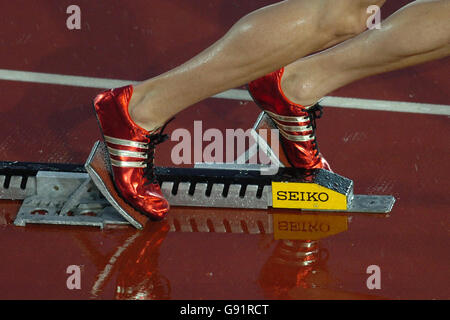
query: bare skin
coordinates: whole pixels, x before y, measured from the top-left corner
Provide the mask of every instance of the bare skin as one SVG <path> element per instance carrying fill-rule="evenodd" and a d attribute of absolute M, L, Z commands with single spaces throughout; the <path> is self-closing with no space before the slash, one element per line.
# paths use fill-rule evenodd
<path fill-rule="evenodd" d="M 315 55 L 301 59 L 287 66 L 281 83 L 282 89 L 288 98 L 302 105 L 308 105 L 316 102 L 328 93 L 354 81 L 373 75 L 400 69 L 445 57 L 450 55 L 450 26 L 447 21 L 450 14 L 450 0 L 418 0 L 406 6 L 382 22 L 381 30 L 369 30 L 332 48 Z"/>
<path fill-rule="evenodd" d="M 130 116 L 139 125 L 148 130 L 158 128 L 180 111 L 197 102 L 228 89 L 240 86 L 291 63 L 314 52 L 325 49 L 365 31 L 368 16 L 367 7 L 371 5 L 382 6 L 386 0 L 286 0 L 253 12 L 242 18 L 217 42 L 184 64 L 161 75 L 143 82 L 135 87 L 129 106 Z"/>

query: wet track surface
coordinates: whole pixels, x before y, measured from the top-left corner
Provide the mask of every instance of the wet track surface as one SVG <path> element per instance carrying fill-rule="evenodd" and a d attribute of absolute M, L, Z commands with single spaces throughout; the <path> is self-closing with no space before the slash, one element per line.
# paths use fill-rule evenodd
<path fill-rule="evenodd" d="M 398 200 L 391 215 L 302 214 L 305 223 L 314 224 L 319 220 L 330 228 L 329 234 L 311 229 L 302 229 L 302 240 L 277 240 L 263 228 L 249 230 L 247 226 L 256 220 L 266 221 L 269 215 L 284 213 L 279 211 L 173 208 L 170 221 L 152 224 L 140 232 L 128 226 L 101 229 L 82 227 L 35 226 L 15 227 L 13 221 L 20 205 L 18 201 L 0 200 L 0 299 L 78 299 L 82 298 L 227 299 L 448 299 L 449 231 L 449 117 L 445 116 L 329 108 L 325 108 L 325 117 L 318 122 L 318 139 L 321 149 L 335 172 L 354 180 L 356 194 L 393 194 Z M 66 10 L 71 1 L 47 1 L 20 1 L 1 3 L 0 9 L 8 14 L 0 23 L 0 69 L 7 69 L 117 79 L 142 80 L 177 66 L 217 39 L 241 16 L 272 1 L 97 1 L 78 1 L 83 13 L 82 31 L 73 32 L 65 28 Z M 1 81 L 2 105 L 0 109 L 0 160 L 39 162 L 84 163 L 94 142 L 100 138 L 91 103 L 98 89 L 6 81 Z M 409 69 L 365 79 L 332 93 L 336 96 L 443 104 L 449 104 L 449 58 Z M 250 128 L 260 112 L 254 103 L 234 100 L 208 99 L 182 112 L 168 127 L 168 131 L 181 127 L 192 130 L 194 120 L 203 120 L 203 128 Z M 68 265 L 82 265 L 81 290 L 67 290 Z M 366 268 L 377 264 L 381 270 L 381 290 L 368 290 Z M 170 151 L 177 142 L 166 142 L 157 149 L 157 165 L 172 166 Z M 216 228 L 226 220 L 235 220 L 242 224 L 242 234 Z M 200 214 L 211 220 L 207 227 L 210 232 L 200 232 L 195 220 Z M 398 1 L 387 5 L 382 14 L 387 15 L 409 1 Z"/>

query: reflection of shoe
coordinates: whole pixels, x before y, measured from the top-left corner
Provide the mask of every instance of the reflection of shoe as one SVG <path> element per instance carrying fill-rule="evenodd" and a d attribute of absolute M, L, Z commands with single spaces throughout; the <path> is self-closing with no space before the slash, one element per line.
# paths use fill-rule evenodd
<path fill-rule="evenodd" d="M 167 139 L 167 135 L 162 134 L 163 128 L 149 132 L 134 123 L 130 117 L 128 110 L 128 105 L 133 92 L 133 86 L 128 86 L 106 91 L 100 94 L 95 98 L 94 103 L 97 118 L 106 144 L 108 148 L 110 165 L 112 169 L 114 183 L 117 190 L 124 200 L 137 210 L 153 219 L 159 220 L 165 217 L 169 209 L 169 204 L 162 194 L 154 172 L 154 158 L 155 146 Z"/>
<path fill-rule="evenodd" d="M 271 118 L 277 126 L 281 135 L 281 140 L 283 148 L 291 165 L 296 168 L 311 169 L 317 169 L 321 168 L 331 170 L 328 164 L 319 151 L 315 135 L 316 127 L 316 120 L 322 116 L 322 107 L 318 104 L 311 106 L 304 106 L 293 103 L 285 96 L 281 89 L 280 81 L 285 69 L 283 68 L 279 70 L 253 81 L 248 84 L 248 89 L 256 104 L 264 110 Z"/>
<path fill-rule="evenodd" d="M 164 221 L 155 224 L 147 225 L 146 229 L 136 234 L 128 244 L 130 246 L 123 245 L 124 251 L 117 261 L 118 269 L 115 298 L 119 300 L 165 300 L 171 298 L 171 287 L 170 282 L 161 272 L 159 265 L 160 248 L 166 237 L 169 231 L 169 225 Z"/>
<path fill-rule="evenodd" d="M 258 281 L 269 299 L 289 299 L 289 295 L 292 290 L 296 288 L 308 289 L 328 287 L 330 281 L 326 265 L 328 257 L 328 252 L 320 248 L 319 242 L 310 240 L 280 240 L 277 244 L 272 254 L 262 268 L 259 276 Z"/>

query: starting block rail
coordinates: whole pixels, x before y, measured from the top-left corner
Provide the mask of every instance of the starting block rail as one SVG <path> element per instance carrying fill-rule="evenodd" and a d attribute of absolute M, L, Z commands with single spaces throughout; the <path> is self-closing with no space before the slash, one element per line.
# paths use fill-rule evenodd
<path fill-rule="evenodd" d="M 353 181 L 324 170 L 314 170 L 308 173 L 297 171 L 292 168 L 281 168 L 276 176 L 261 175 L 255 166 L 252 170 L 243 170 L 237 165 L 229 164 L 227 169 L 225 164 L 221 164 L 217 170 L 213 165 L 202 164 L 194 168 L 156 168 L 163 193 L 172 206 L 181 206 L 252 209 L 267 209 L 273 205 L 272 183 L 277 181 L 316 184 L 344 194 L 350 200 L 347 210 L 332 210 L 330 211 L 387 213 L 392 209 L 395 199 L 390 196 L 353 195 Z M 117 213 L 105 198 L 100 189 L 94 183 L 89 174 L 83 171 L 81 166 L 71 166 L 73 172 L 65 172 L 56 164 L 49 167 L 59 169 L 55 171 L 36 171 L 40 164 L 2 163 L 0 167 L 0 199 L 9 199 L 24 200 L 14 224 L 21 226 L 31 223 L 81 225 L 103 227 L 108 224 L 128 224 L 127 220 Z M 28 167 L 29 175 L 25 174 Z"/>
<path fill-rule="evenodd" d="M 373 195 L 355 195 L 353 191 L 354 181 L 324 169 L 304 170 L 283 166 L 283 161 L 275 159 L 281 163 L 276 174 L 272 175 L 263 174 L 267 166 L 256 164 L 241 164 L 233 163 L 211 164 L 199 163 L 193 168 L 179 168 L 157 167 L 155 169 L 163 194 L 172 206 L 208 207 L 215 208 L 263 209 L 274 208 L 299 209 L 309 211 L 355 212 L 368 213 L 390 213 L 396 200 L 393 196 Z M 16 225 L 23 226 L 29 223 L 36 223 L 95 226 L 102 227 L 109 224 L 131 224 L 141 230 L 147 218 L 130 212 L 118 198 L 110 180 L 107 184 L 108 173 L 103 166 L 106 152 L 104 143 L 96 142 L 85 165 L 8 162 L 0 162 L 0 199 L 24 200 L 15 221 Z M 270 127 L 270 119 L 261 115 L 255 125 L 253 134 L 257 135 L 257 130 L 263 123 Z M 269 155 L 267 143 L 263 142 L 256 147 L 263 148 Z M 255 151 L 254 146 L 251 152 L 247 149 L 245 156 L 248 160 Z"/>

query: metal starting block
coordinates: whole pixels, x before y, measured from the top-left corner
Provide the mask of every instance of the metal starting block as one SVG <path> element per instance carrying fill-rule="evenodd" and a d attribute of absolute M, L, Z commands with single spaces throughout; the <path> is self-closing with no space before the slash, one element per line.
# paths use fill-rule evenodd
<path fill-rule="evenodd" d="M 155 168 L 162 191 L 172 207 L 179 206 L 218 208 L 267 209 L 271 207 L 285 209 L 299 209 L 309 211 L 355 212 L 370 213 L 387 213 L 392 210 L 395 200 L 393 196 L 361 195 L 353 195 L 353 181 L 326 170 L 302 170 L 286 167 L 286 157 L 282 154 L 277 158 L 272 151 L 269 143 L 262 139 L 255 139 L 258 143 L 245 152 L 243 156 L 247 162 L 262 147 L 273 163 L 280 165 L 277 175 L 262 174 L 266 169 L 264 165 L 254 164 L 196 164 L 194 168 L 171 168 L 159 167 Z M 0 199 L 24 199 L 15 221 L 16 225 L 23 226 L 29 223 L 94 226 L 103 227 L 109 224 L 130 224 L 141 230 L 149 219 L 132 208 L 115 191 L 106 160 L 107 152 L 104 143 L 96 142 L 84 167 L 71 165 L 67 166 L 71 170 L 64 171 L 64 165 L 9 163 L 0 163 Z M 258 138 L 258 130 L 262 128 L 274 128 L 270 119 L 263 112 L 258 119 L 253 130 L 254 137 Z"/>

